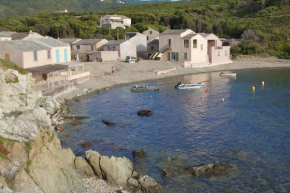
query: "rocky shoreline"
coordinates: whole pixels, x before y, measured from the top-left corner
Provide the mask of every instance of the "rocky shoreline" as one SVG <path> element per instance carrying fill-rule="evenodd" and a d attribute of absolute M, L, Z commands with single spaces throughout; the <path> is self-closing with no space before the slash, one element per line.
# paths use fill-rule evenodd
<path fill-rule="evenodd" d="M 43 97 L 42 94 L 34 89 L 34 81 L 30 74 L 22 75 L 18 71 L 0 68 L 0 130 L 0 191 L 5 193 L 14 192 L 43 192 L 47 193 L 64 192 L 92 192 L 130 192 L 134 191 L 145 192 L 157 192 L 162 188 L 154 179 L 135 171 L 133 163 L 125 157 L 121 158 L 102 156 L 96 151 L 87 151 L 85 159 L 81 157 L 76 157 L 70 149 L 63 149 L 59 140 L 54 130 L 55 127 L 61 129 L 58 123 L 61 111 L 63 110 L 63 101 L 50 97 Z M 20 81 L 11 83 L 6 78 L 13 75 Z"/>

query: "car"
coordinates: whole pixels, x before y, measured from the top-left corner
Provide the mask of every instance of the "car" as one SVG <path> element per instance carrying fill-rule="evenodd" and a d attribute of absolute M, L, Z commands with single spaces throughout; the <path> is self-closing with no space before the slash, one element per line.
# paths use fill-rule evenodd
<path fill-rule="evenodd" d="M 130 56 L 126 56 L 126 57 L 125 61 L 130 63 L 131 62 L 136 62 L 137 60 L 137 58 L 135 57 Z"/>

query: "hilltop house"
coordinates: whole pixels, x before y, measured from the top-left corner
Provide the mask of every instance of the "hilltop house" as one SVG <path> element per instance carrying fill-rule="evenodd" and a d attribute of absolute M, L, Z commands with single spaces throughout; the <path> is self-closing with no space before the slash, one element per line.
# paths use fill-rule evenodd
<path fill-rule="evenodd" d="M 76 60 L 86 62 L 97 60 L 101 59 L 98 52 L 102 51 L 103 49 L 103 45 L 107 43 L 109 41 L 105 39 L 82 39 L 84 40 L 80 40 L 72 44 L 72 51 L 73 59 Z"/>
<path fill-rule="evenodd" d="M 159 50 L 161 57 L 163 61 L 168 61 L 179 62 L 182 66 L 187 67 L 191 67 L 203 65 L 219 64 L 224 63 L 231 63 L 230 56 L 230 46 L 222 46 L 222 42 L 213 34 L 196 33 L 189 29 L 182 29 L 180 30 L 168 30 L 164 32 L 159 35 Z"/>
<path fill-rule="evenodd" d="M 133 43 L 136 47 L 137 57 L 141 57 L 141 58 L 145 59 L 147 58 L 146 54 L 147 50 L 147 41 L 146 36 L 138 32 L 127 32 L 125 35 L 125 39 L 128 40 Z"/>
<path fill-rule="evenodd" d="M 124 28 L 132 26 L 131 25 L 131 19 L 125 16 L 121 15 L 106 15 L 100 18 L 100 26 L 103 27 L 109 27 L 111 29 L 116 29 L 118 27 Z"/>
<path fill-rule="evenodd" d="M 118 55 L 121 60 L 125 60 L 126 56 L 128 56 L 137 57 L 136 46 L 135 44 L 128 40 L 121 39 L 123 40 L 113 40 L 106 43 L 103 48 L 104 51 L 117 51 L 118 53 Z"/>
<path fill-rule="evenodd" d="M 146 37 L 147 41 L 147 44 L 153 40 L 159 37 L 159 32 L 149 27 L 150 28 L 142 33 L 148 37 Z"/>

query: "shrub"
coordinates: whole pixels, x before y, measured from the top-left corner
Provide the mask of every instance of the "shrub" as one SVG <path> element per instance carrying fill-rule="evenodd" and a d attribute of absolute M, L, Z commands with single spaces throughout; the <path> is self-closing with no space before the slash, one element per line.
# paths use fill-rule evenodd
<path fill-rule="evenodd" d="M 282 43 L 277 46 L 276 50 L 272 52 L 272 55 L 276 56 L 281 59 L 290 59 L 290 42 L 284 42 L 286 43 Z"/>
<path fill-rule="evenodd" d="M 246 40 L 248 41 L 243 41 L 239 46 L 241 49 L 241 53 L 245 55 L 257 54 L 261 54 L 265 52 L 265 49 L 260 45 L 256 42 L 255 42 L 252 40 Z"/>
<path fill-rule="evenodd" d="M 155 57 L 154 60 L 161 60 L 161 57 Z"/>
<path fill-rule="evenodd" d="M 241 48 L 237 45 L 232 45 L 231 48 L 230 52 L 234 58 L 241 53 Z"/>
<path fill-rule="evenodd" d="M 28 73 L 28 71 L 16 65 L 15 63 L 0 59 L 0 63 L 3 63 L 1 64 L 5 67 L 4 68 L 8 69 L 12 69 L 18 71 L 20 74 L 24 75 Z"/>
<path fill-rule="evenodd" d="M 5 79 L 6 84 L 13 83 L 18 83 L 19 81 L 18 77 L 14 77 L 16 78 L 13 80 L 9 79 Z"/>

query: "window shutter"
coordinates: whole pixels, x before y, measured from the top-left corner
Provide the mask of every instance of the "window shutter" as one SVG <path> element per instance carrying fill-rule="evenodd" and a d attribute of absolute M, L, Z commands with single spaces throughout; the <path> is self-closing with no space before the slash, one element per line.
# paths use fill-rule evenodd
<path fill-rule="evenodd" d="M 170 52 L 168 52 L 168 61 L 170 61 Z"/>
<path fill-rule="evenodd" d="M 178 52 L 176 52 L 176 61 L 178 61 Z"/>

